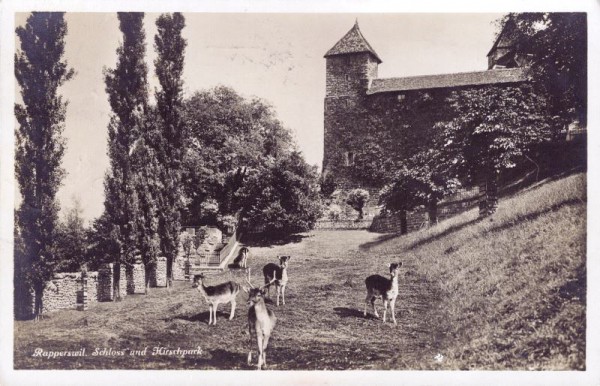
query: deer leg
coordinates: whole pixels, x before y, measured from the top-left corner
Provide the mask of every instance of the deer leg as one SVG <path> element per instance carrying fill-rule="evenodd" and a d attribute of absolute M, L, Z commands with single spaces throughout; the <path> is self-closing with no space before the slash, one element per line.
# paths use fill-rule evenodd
<path fill-rule="evenodd" d="M 270 335 L 265 335 L 264 338 L 262 351 L 263 359 L 263 368 L 267 366 L 266 361 L 266 351 L 270 337 Z"/>
<path fill-rule="evenodd" d="M 390 308 L 391 312 L 392 320 L 395 325 L 397 325 L 396 319 L 395 316 L 395 298 L 394 300 L 390 302 Z"/>
<path fill-rule="evenodd" d="M 281 287 L 279 286 L 277 286 L 277 298 L 276 305 L 279 306 L 279 302 L 281 290 Z"/>
<path fill-rule="evenodd" d="M 375 300 L 376 300 L 375 296 L 372 296 L 371 298 L 371 302 L 375 317 L 379 318 L 379 315 L 375 306 Z"/>
<path fill-rule="evenodd" d="M 367 309 L 370 302 L 372 298 L 372 295 L 369 291 L 366 296 L 365 301 L 364 315 L 366 318 L 367 314 Z"/>
<path fill-rule="evenodd" d="M 217 315 L 218 307 L 219 303 L 215 303 L 213 309 L 213 325 L 216 325 Z"/>
<path fill-rule="evenodd" d="M 263 361 L 263 337 L 261 333 L 258 333 L 257 336 L 257 343 L 259 352 L 258 357 L 258 362 L 257 366 L 259 370 L 262 369 Z"/>
<path fill-rule="evenodd" d="M 384 299 L 383 302 L 384 309 L 383 314 L 383 322 L 385 323 L 386 321 L 386 317 L 388 306 L 389 301 Z"/>
<path fill-rule="evenodd" d="M 282 286 L 281 288 L 282 300 L 282 304 L 285 305 L 285 292 L 286 286 Z"/>
<path fill-rule="evenodd" d="M 253 324 L 249 323 L 249 336 L 250 334 L 249 341 L 249 350 L 248 357 L 247 361 L 248 365 L 251 365 L 252 354 L 253 340 L 253 339 L 256 335 L 255 330 L 252 325 Z"/>
<path fill-rule="evenodd" d="M 211 303 L 209 303 L 209 318 L 208 325 L 211 325 L 212 323 L 213 308 L 213 304 Z"/>
<path fill-rule="evenodd" d="M 236 305 L 236 301 L 234 300 L 232 300 L 231 303 L 231 310 L 229 318 L 229 320 L 232 320 L 234 317 Z"/>

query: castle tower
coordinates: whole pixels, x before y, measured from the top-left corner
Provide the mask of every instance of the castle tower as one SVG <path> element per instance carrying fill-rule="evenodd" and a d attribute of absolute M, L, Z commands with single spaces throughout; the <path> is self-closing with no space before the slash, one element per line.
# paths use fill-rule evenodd
<path fill-rule="evenodd" d="M 325 111 L 324 120 L 324 146 L 323 175 L 332 175 L 341 187 L 354 187 L 349 173 L 354 162 L 354 151 L 358 141 L 353 135 L 349 135 L 349 131 L 356 132 L 360 124 L 359 111 L 372 81 L 377 78 L 378 64 L 382 62 L 377 54 L 363 36 L 357 23 L 324 55 L 326 62 L 326 94 L 324 104 Z"/>

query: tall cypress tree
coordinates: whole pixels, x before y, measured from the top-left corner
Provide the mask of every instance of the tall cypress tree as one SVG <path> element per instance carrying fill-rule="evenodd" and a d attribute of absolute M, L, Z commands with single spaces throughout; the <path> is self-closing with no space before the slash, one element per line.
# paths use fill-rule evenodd
<path fill-rule="evenodd" d="M 184 129 L 182 120 L 183 98 L 183 85 L 182 76 L 184 64 L 184 52 L 187 44 L 181 33 L 185 25 L 185 18 L 179 13 L 160 15 L 156 22 L 158 30 L 155 40 L 155 47 L 158 56 L 155 62 L 155 69 L 160 85 L 160 90 L 156 90 L 157 109 L 161 118 L 162 134 L 162 144 L 159 159 L 163 169 L 163 178 L 164 188 L 161 195 L 159 218 L 161 249 L 167 260 L 167 274 L 169 286 L 172 279 L 172 264 L 178 252 L 182 204 L 181 172 L 184 147 Z"/>
<path fill-rule="evenodd" d="M 159 198 L 164 185 L 161 178 L 163 169 L 162 165 L 158 162 L 157 153 L 161 139 L 160 130 L 154 109 L 149 109 L 140 139 L 136 143 L 131 153 L 134 170 L 134 184 L 138 201 L 137 231 L 139 251 L 145 268 L 145 292 L 148 293 L 152 270 L 156 267 L 157 259 L 160 253 L 159 222 Z"/>
<path fill-rule="evenodd" d="M 143 28 L 144 13 L 118 13 L 119 27 L 123 34 L 123 42 L 117 50 L 117 64 L 115 68 L 105 70 L 105 82 L 111 108 L 113 112 L 109 125 L 109 147 L 110 169 L 105 180 L 105 211 L 110 223 L 115 227 L 113 234 L 117 235 L 117 242 L 120 252 L 115 258 L 114 283 L 115 299 L 120 300 L 119 282 L 121 264 L 131 265 L 138 253 L 138 226 L 139 206 L 136 191 L 136 173 L 132 155 L 135 151 L 135 147 L 141 136 L 148 108 L 147 67 L 144 61 L 145 49 L 145 34 Z"/>
<path fill-rule="evenodd" d="M 22 198 L 21 204 L 16 213 L 16 223 L 19 233 L 15 241 L 21 240 L 22 244 L 17 248 L 15 267 L 16 304 L 23 300 L 23 296 L 32 288 L 35 295 L 34 314 L 38 319 L 43 310 L 42 295 L 46 282 L 52 278 L 56 264 L 54 253 L 54 243 L 58 219 L 59 206 L 56 200 L 56 194 L 64 174 L 61 164 L 66 143 L 62 136 L 67 104 L 58 93 L 58 88 L 71 78 L 74 73 L 64 58 L 65 38 L 67 31 L 67 25 L 64 19 L 64 13 L 35 12 L 28 17 L 25 26 L 16 28 L 16 33 L 20 40 L 20 48 L 15 55 L 15 75 L 20 86 L 23 104 L 15 104 L 15 113 L 18 124 L 16 132 L 16 174 Z"/>

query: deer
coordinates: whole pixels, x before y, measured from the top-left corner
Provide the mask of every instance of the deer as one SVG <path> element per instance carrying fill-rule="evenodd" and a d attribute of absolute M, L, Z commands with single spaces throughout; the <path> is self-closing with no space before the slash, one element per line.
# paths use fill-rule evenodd
<path fill-rule="evenodd" d="M 250 338 L 249 345 L 249 350 L 247 362 L 250 366 L 252 362 L 252 352 L 253 338 L 256 338 L 256 342 L 258 347 L 258 362 L 257 366 L 259 370 L 263 369 L 266 365 L 266 351 L 271 334 L 275 326 L 277 319 L 274 313 L 268 309 L 264 301 L 265 291 L 273 282 L 272 281 L 259 288 L 254 287 L 250 281 L 250 269 L 247 269 L 248 275 L 246 280 L 251 288 L 242 287 L 244 291 L 248 294 L 248 303 L 249 307 L 248 314 L 248 325 Z"/>
<path fill-rule="evenodd" d="M 279 305 L 280 294 L 281 296 L 283 305 L 285 305 L 285 290 L 288 280 L 287 267 L 291 256 L 278 256 L 280 264 L 279 266 L 274 263 L 270 263 L 266 264 L 263 268 L 263 272 L 265 284 L 275 284 L 277 292 L 277 298 L 276 303 L 278 307 Z M 268 295 L 270 298 L 270 285 L 267 291 L 268 291 Z"/>
<path fill-rule="evenodd" d="M 367 290 L 367 295 L 365 301 L 364 317 L 367 317 L 367 309 L 369 302 L 372 305 L 375 317 L 380 318 L 375 305 L 376 298 L 381 297 L 384 305 L 383 322 L 386 323 L 386 316 L 388 305 L 390 306 L 391 312 L 392 320 L 395 325 L 397 324 L 394 311 L 396 299 L 398 295 L 398 272 L 402 262 L 388 264 L 389 266 L 390 278 L 388 279 L 380 275 L 372 275 L 366 278 L 365 282 Z"/>
<path fill-rule="evenodd" d="M 198 290 L 203 296 L 209 305 L 209 325 L 216 325 L 217 316 L 216 315 L 219 304 L 224 303 L 224 304 L 231 303 L 231 309 L 229 317 L 229 321 L 233 319 L 235 313 L 236 303 L 236 298 L 240 290 L 241 286 L 237 283 L 233 281 L 230 281 L 213 286 L 205 286 L 203 281 L 205 277 L 203 273 L 195 275 L 193 281 L 193 288 L 197 288 Z"/>
<path fill-rule="evenodd" d="M 247 268 L 247 262 L 249 255 L 249 249 L 246 247 L 242 247 L 239 251 L 238 255 L 234 261 L 233 266 L 237 268 Z"/>

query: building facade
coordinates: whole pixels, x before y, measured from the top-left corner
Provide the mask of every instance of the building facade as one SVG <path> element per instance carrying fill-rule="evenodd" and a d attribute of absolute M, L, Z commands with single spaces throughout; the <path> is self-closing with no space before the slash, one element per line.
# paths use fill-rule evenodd
<path fill-rule="evenodd" d="M 455 90 L 485 87 L 516 87 L 527 79 L 525 60 L 515 56 L 508 40 L 500 33 L 488 55 L 488 69 L 483 71 L 448 74 L 392 78 L 378 78 L 378 67 L 382 60 L 361 33 L 357 22 L 325 55 L 326 63 L 326 92 L 324 104 L 324 144 L 323 175 L 333 179 L 338 187 L 344 189 L 359 187 L 375 189 L 384 183 L 384 172 L 392 166 L 394 161 L 406 159 L 424 146 L 428 146 L 435 135 L 435 123 L 449 118 L 450 110 L 446 101 L 449 94 Z M 386 165 L 384 159 L 390 160 L 390 165 Z"/>

